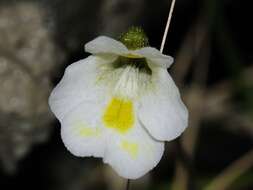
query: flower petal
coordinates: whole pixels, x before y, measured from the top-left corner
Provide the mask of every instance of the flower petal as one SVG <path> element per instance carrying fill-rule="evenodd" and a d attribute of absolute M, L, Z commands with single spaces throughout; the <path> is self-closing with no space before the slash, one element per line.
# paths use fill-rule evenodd
<path fill-rule="evenodd" d="M 49 104 L 51 109 L 58 119 L 61 121 L 65 115 L 73 109 L 83 101 L 95 101 L 98 103 L 104 100 L 105 93 L 105 89 L 100 85 L 96 85 L 97 77 L 97 68 L 99 64 L 108 63 L 113 61 L 116 57 L 98 57 L 90 56 L 87 58 L 79 61 L 68 66 L 65 72 L 63 77 L 57 86 L 53 90 L 49 98 Z"/>
<path fill-rule="evenodd" d="M 93 54 L 112 54 L 119 55 L 126 54 L 128 53 L 128 49 L 120 42 L 108 37 L 104 36 L 100 36 L 89 42 L 85 45 L 85 51 L 90 53 Z"/>
<path fill-rule="evenodd" d="M 80 157 L 86 156 L 103 157 L 105 149 L 106 142 L 104 136 L 104 128 L 102 127 L 101 118 L 103 104 L 97 104 L 94 102 L 89 102 L 85 101 L 79 105 L 71 112 L 65 116 L 61 124 L 61 134 L 63 142 L 67 149 L 73 154 L 77 156 L 82 156 Z"/>
<path fill-rule="evenodd" d="M 152 69 L 152 73 L 153 77 L 152 81 L 154 84 L 154 90 L 145 95 L 140 99 L 139 118 L 142 124 L 146 127 L 149 132 L 155 139 L 163 141 L 167 140 L 168 141 L 175 139 L 177 137 L 184 131 L 188 124 L 188 113 L 187 109 L 182 101 L 177 87 L 172 79 L 166 70 L 158 67 Z"/>
<path fill-rule="evenodd" d="M 161 53 L 161 52 L 154 48 L 150 47 L 147 47 L 140 49 L 133 52 L 132 54 L 136 54 L 146 58 L 148 63 L 149 64 L 154 64 L 161 67 L 165 68 L 169 68 L 173 62 L 175 60 L 170 56 L 168 56 Z M 152 65 L 149 65 L 150 66 L 152 67 Z"/>
<path fill-rule="evenodd" d="M 140 124 L 138 121 L 137 121 L 134 127 L 128 133 L 124 134 L 120 134 L 116 132 L 107 132 L 107 147 L 103 161 L 108 164 L 122 177 L 129 179 L 135 179 L 143 176 L 157 165 L 161 158 L 163 154 L 164 150 L 164 143 L 159 141 L 154 140 L 148 133 Z"/>

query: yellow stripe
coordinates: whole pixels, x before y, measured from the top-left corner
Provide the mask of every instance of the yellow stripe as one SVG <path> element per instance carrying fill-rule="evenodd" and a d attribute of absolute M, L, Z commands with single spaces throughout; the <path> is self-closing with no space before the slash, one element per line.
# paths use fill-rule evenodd
<path fill-rule="evenodd" d="M 106 127 L 115 129 L 116 130 L 121 133 L 125 133 L 126 132 L 131 128 L 133 127 L 134 123 L 134 117 L 133 104 L 131 100 L 125 100 L 118 98 L 112 98 L 111 102 L 110 102 L 105 111 L 103 117 L 103 123 L 104 123 Z"/>

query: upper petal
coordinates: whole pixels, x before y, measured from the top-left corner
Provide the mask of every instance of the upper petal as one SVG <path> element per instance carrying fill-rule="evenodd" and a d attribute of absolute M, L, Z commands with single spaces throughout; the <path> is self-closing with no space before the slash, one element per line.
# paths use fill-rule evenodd
<path fill-rule="evenodd" d="M 89 42 L 85 45 L 85 51 L 90 53 L 93 54 L 114 54 L 119 55 L 126 54 L 128 53 L 128 49 L 120 42 L 111 38 L 104 36 L 100 36 Z"/>
<path fill-rule="evenodd" d="M 169 68 L 173 62 L 175 60 L 170 56 L 168 56 L 161 53 L 161 52 L 154 48 L 150 47 L 147 47 L 134 51 L 134 54 L 142 55 L 141 56 L 146 58 L 149 65 L 151 67 L 155 65 L 158 66 L 165 68 Z"/>
<path fill-rule="evenodd" d="M 152 82 L 154 85 L 154 89 L 148 93 L 142 96 L 140 100 L 139 117 L 141 122 L 147 129 L 151 135 L 155 138 L 159 140 L 165 141 L 165 140 L 169 141 L 174 139 L 180 135 L 184 131 L 188 124 L 188 111 L 181 99 L 178 89 L 174 82 L 168 73 L 166 69 L 158 68 L 152 69 Z"/>
<path fill-rule="evenodd" d="M 126 46 L 122 43 L 121 42 L 105 36 L 99 36 L 85 45 L 85 51 L 90 53 L 93 54 L 112 54 L 120 56 L 124 56 L 130 58 L 146 58 L 148 63 L 150 67 L 157 66 L 159 66 L 165 68 L 169 68 L 173 62 L 174 59 L 170 56 L 165 55 L 156 49 L 151 47 L 146 47 L 136 50 L 128 50 Z"/>

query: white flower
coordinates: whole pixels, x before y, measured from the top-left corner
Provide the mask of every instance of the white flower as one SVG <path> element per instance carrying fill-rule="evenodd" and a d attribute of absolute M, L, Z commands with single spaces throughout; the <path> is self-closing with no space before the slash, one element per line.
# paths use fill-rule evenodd
<path fill-rule="evenodd" d="M 157 49 L 149 47 L 145 47 L 135 50 L 130 50 L 122 43 L 113 39 L 103 36 L 101 36 L 85 45 L 85 51 L 94 54 L 87 58 L 79 61 L 68 66 L 62 79 L 50 95 L 49 102 L 51 109 L 61 123 L 61 134 L 63 142 L 69 151 L 75 155 L 83 157 L 87 156 L 102 157 L 104 163 L 108 163 L 121 176 L 125 178 L 134 179 L 142 176 L 155 167 L 162 157 L 164 150 L 164 141 L 169 141 L 174 139 L 180 135 L 188 125 L 188 112 L 180 97 L 178 89 L 167 71 L 173 61 L 172 57 L 161 54 Z"/>

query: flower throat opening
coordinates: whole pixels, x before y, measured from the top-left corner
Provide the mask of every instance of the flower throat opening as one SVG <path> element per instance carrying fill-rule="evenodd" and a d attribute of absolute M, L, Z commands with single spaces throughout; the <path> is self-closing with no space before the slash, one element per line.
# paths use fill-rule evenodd
<path fill-rule="evenodd" d="M 152 74 L 152 70 L 149 67 L 145 58 L 131 58 L 127 57 L 119 56 L 117 60 L 114 63 L 113 61 L 113 66 L 115 69 L 119 68 L 123 68 L 129 66 L 131 66 L 139 70 L 139 72 L 144 73 L 150 75 Z"/>

